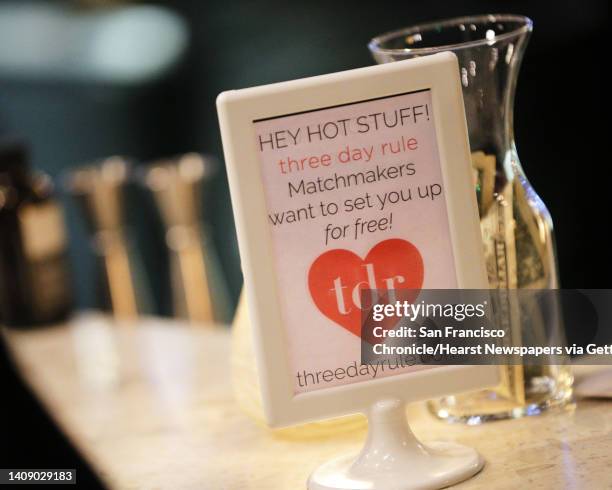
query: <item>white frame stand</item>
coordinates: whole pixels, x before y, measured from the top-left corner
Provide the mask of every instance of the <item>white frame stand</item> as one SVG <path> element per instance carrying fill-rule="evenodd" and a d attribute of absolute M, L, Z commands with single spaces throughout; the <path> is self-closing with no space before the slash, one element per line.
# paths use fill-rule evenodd
<path fill-rule="evenodd" d="M 323 464 L 312 473 L 308 481 L 308 490 L 392 490 L 437 489 L 458 483 L 471 477 L 480 471 L 485 463 L 482 457 L 472 448 L 449 442 L 435 442 L 424 446 L 414 435 L 407 422 L 404 402 L 396 399 L 381 400 L 374 404 L 368 414 L 368 436 L 364 447 L 358 456 L 352 455 L 344 456 Z"/>
<path fill-rule="evenodd" d="M 397 96 L 417 91 L 430 90 L 456 275 L 457 288 L 462 289 L 487 289 L 488 285 L 473 177 L 458 62 L 454 53 L 446 52 L 418 58 L 305 79 L 222 93 L 217 100 L 226 163 L 236 223 L 250 317 L 253 323 L 256 357 L 266 420 L 271 427 L 281 427 L 368 410 L 373 403 L 382 399 L 399 397 L 406 402 L 433 399 L 450 394 L 472 391 L 497 385 L 499 381 L 499 369 L 493 365 L 438 366 L 434 369 L 408 372 L 376 380 L 368 380 L 296 394 L 286 319 L 281 300 L 285 293 L 280 287 L 275 257 L 280 252 L 273 242 L 259 147 L 257 143 L 255 122 Z M 305 299 L 310 294 L 305 283 L 306 268 L 300 277 L 295 277 L 296 287 L 302 287 Z M 341 349 L 354 345 L 347 339 L 348 344 L 342 344 Z M 322 316 L 320 322 L 334 323 Z M 399 230 L 397 237 L 407 237 Z M 441 285 L 431 283 L 430 289 Z"/>

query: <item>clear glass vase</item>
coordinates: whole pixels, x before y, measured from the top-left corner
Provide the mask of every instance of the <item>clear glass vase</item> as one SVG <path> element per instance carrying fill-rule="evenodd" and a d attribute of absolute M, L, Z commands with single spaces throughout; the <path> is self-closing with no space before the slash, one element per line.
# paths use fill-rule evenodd
<path fill-rule="evenodd" d="M 392 62 L 450 50 L 458 55 L 474 174 L 490 287 L 504 289 L 522 288 L 545 289 L 559 287 L 552 222 L 549 212 L 528 181 L 519 161 L 514 140 L 513 109 L 517 75 L 532 27 L 531 19 L 514 15 L 485 15 L 452 19 L 415 26 L 381 35 L 370 41 L 369 49 L 378 63 Z M 572 379 L 568 366 L 501 366 L 502 382 L 496 389 L 445 398 L 429 402 L 431 410 L 441 418 L 473 424 L 488 420 L 536 414 L 554 406 L 562 406 L 572 399 Z M 520 312 L 510 310 L 508 321 L 513 334 L 521 335 Z"/>

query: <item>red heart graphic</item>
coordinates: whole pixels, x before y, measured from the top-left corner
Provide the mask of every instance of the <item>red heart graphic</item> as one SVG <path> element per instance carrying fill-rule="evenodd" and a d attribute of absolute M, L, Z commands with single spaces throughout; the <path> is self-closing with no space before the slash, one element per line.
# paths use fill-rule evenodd
<path fill-rule="evenodd" d="M 413 301 L 422 285 L 424 276 L 424 267 L 421 255 L 413 244 L 403 239 L 388 239 L 375 245 L 363 259 L 351 251 L 344 249 L 334 249 L 321 254 L 311 265 L 308 276 L 308 282 L 310 293 L 317 307 L 325 316 L 357 336 L 361 335 L 362 310 L 358 307 L 362 289 L 404 289 L 415 290 L 410 295 Z M 366 309 L 371 305 L 363 305 Z"/>

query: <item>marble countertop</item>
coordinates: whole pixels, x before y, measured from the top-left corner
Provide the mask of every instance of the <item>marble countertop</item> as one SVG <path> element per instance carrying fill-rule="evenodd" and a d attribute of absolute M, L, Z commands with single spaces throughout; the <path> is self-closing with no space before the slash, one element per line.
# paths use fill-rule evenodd
<path fill-rule="evenodd" d="M 342 453 L 359 451 L 365 437 L 365 424 L 358 424 L 353 430 L 315 438 L 275 434 L 243 413 L 233 398 L 230 379 L 230 336 L 227 328 L 191 328 L 176 322 L 151 318 L 134 325 L 118 325 L 103 316 L 88 315 L 79 317 L 67 325 L 32 331 L 3 331 L 9 349 L 19 371 L 60 427 L 110 488 L 133 489 L 224 489 L 291 490 L 304 488 L 309 473 L 320 464 Z M 477 476 L 455 487 L 461 489 L 558 489 L 563 488 L 612 489 L 612 400 L 579 400 L 575 409 L 566 409 L 539 416 L 474 426 L 450 425 L 434 419 L 420 403 L 409 407 L 409 421 L 416 435 L 424 441 L 439 439 L 456 441 L 475 447 L 486 459 L 486 467 Z"/>

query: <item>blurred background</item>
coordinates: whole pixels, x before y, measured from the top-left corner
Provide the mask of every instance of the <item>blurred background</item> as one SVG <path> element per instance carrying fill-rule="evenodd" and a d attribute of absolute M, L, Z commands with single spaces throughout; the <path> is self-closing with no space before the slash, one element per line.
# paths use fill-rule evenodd
<path fill-rule="evenodd" d="M 65 259 L 70 271 L 72 305 L 79 309 L 105 306 L 133 294 L 118 277 L 127 273 L 139 297 L 121 307 L 149 314 L 205 317 L 210 312 L 194 310 L 184 290 L 177 300 L 176 288 L 190 280 L 185 274 L 204 261 L 223 284 L 222 312 L 215 312 L 215 320 L 228 322 L 242 283 L 214 99 L 222 91 L 338 71 L 374 64 L 367 49 L 368 39 L 380 33 L 425 21 L 461 15 L 504 12 L 528 15 L 536 24 L 518 81 L 515 117 L 516 139 L 521 160 L 529 179 L 548 207 L 555 223 L 562 286 L 566 288 L 602 288 L 610 286 L 606 224 L 610 208 L 606 196 L 609 177 L 606 145 L 608 96 L 603 69 L 607 54 L 608 1 L 503 2 L 467 1 L 359 2 L 213 1 L 133 2 L 107 1 L 34 2 L 0 0 L 0 140 L 10 161 L 24 160 L 32 171 L 41 171 L 51 177 L 23 184 L 22 197 L 43 205 L 53 196 L 65 217 Z M 2 389 L 12 394 L 2 402 L 0 467 L 77 467 L 93 488 L 98 484 L 17 379 L 2 352 Z M 111 283 L 100 286 L 100 268 L 117 272 Z M 0 221 L 0 242 L 8 242 L 11 223 Z M 177 200 L 190 195 L 187 214 L 177 211 Z M 42 211 L 32 220 L 33 229 L 43 225 Z M 196 224 L 206 231 L 196 237 L 191 234 Z M 99 202 L 117 202 L 114 209 Z M 104 160 L 96 167 L 83 166 Z"/>

